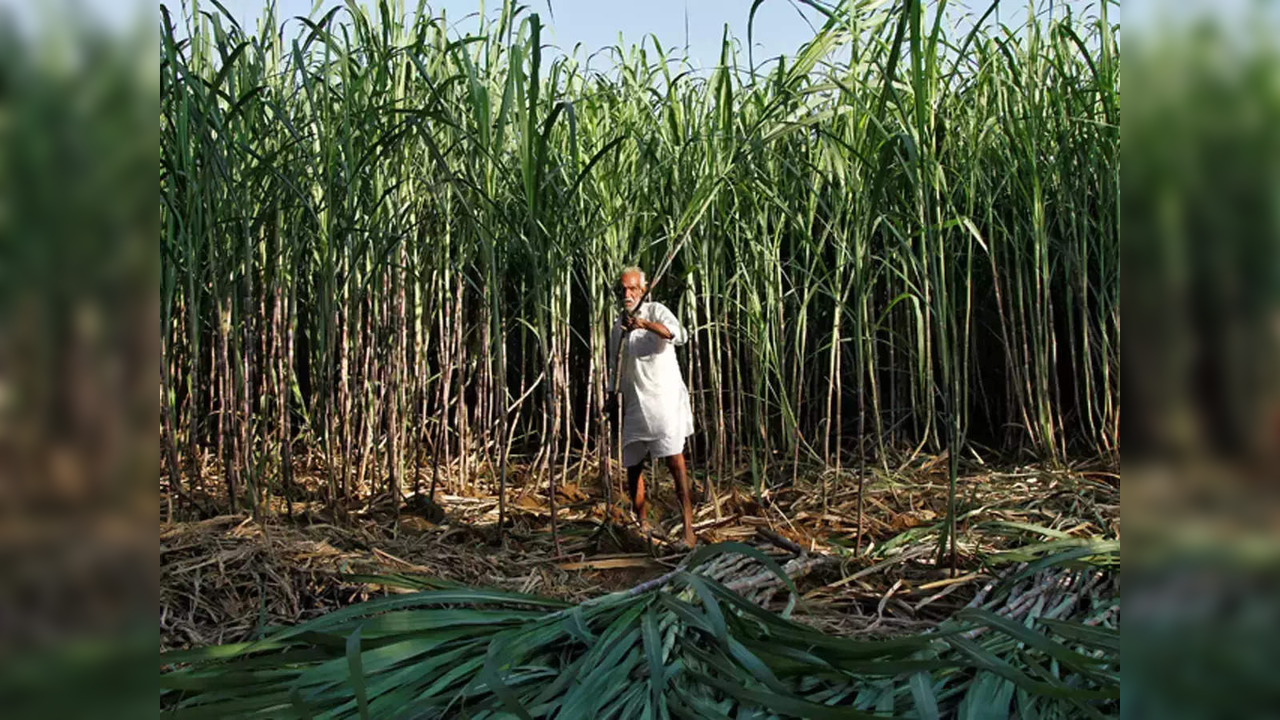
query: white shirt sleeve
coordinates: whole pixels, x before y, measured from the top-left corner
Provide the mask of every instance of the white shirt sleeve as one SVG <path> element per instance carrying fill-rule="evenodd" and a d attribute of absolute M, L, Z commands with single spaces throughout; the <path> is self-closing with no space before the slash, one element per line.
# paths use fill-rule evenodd
<path fill-rule="evenodd" d="M 687 333 L 673 312 L 660 303 L 655 303 L 655 321 L 663 325 L 672 333 L 672 337 L 668 342 L 674 345 L 679 346 L 685 344 L 688 338 Z"/>

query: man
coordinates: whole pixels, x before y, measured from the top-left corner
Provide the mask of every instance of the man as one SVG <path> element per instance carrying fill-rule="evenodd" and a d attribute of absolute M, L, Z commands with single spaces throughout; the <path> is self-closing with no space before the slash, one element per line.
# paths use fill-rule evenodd
<path fill-rule="evenodd" d="M 692 527 L 692 499 L 683 452 L 685 440 L 693 431 L 693 420 L 688 392 L 680 372 L 674 348 L 687 342 L 687 334 L 673 313 L 661 303 L 649 301 L 637 306 L 646 289 L 645 274 L 635 266 L 624 269 L 616 290 L 626 309 L 612 329 L 609 345 L 609 413 L 616 407 L 618 388 L 613 387 L 619 342 L 624 339 L 620 382 L 624 413 L 622 462 L 627 469 L 629 493 L 643 532 L 648 530 L 645 508 L 646 495 L 642 471 L 646 456 L 663 459 L 673 477 L 682 504 L 685 542 L 691 548 L 696 542 Z"/>

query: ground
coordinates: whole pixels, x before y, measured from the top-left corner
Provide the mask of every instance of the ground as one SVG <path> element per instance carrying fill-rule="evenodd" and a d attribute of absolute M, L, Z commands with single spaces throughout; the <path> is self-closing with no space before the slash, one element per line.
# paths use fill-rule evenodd
<path fill-rule="evenodd" d="M 217 495 L 202 496 L 209 518 L 161 524 L 161 645 L 164 650 L 253 639 L 270 626 L 293 623 L 393 589 L 343 576 L 404 573 L 578 601 L 640 583 L 672 568 L 682 558 L 657 537 L 651 547 L 637 532 L 625 497 L 616 489 L 609 521 L 599 485 L 567 485 L 557 493 L 559 553 L 553 540 L 546 491 L 510 492 L 507 530 L 501 543 L 497 536 L 497 497 L 478 486 L 437 491 L 436 505 L 409 500 L 397 513 L 387 497 L 340 518 L 333 517 L 316 501 L 295 501 L 290 519 L 280 498 L 273 498 L 271 518 L 261 523 L 244 514 L 219 514 Z M 694 526 L 701 544 L 736 541 L 768 548 L 780 558 L 802 550 L 809 561 L 796 581 L 803 598 L 795 618 L 837 634 L 890 635 L 929 627 L 970 601 L 1003 565 L 1015 548 L 1119 537 L 1119 476 L 1103 468 L 972 468 L 958 479 L 959 542 L 954 576 L 948 559 L 936 564 L 938 530 L 945 525 L 947 487 L 945 458 L 927 458 L 870 473 L 864 487 L 862 542 L 858 543 L 857 480 L 846 473 L 802 473 L 795 483 L 755 492 L 748 486 L 723 481 L 712 491 L 703 477 Z M 665 469 L 651 493 L 651 517 L 670 538 L 680 537 L 680 513 Z M 787 594 L 779 592 L 761 600 L 769 607 L 782 608 Z"/>

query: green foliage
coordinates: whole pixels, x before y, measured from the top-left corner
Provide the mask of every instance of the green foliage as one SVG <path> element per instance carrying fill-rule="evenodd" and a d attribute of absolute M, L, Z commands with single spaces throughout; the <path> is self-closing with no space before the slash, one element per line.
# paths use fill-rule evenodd
<path fill-rule="evenodd" d="M 268 9 L 254 32 L 211 7 L 183 19 L 162 5 L 160 191 L 168 404 L 178 453 L 188 459 L 220 449 L 230 483 L 262 491 L 288 478 L 286 448 L 305 447 L 324 456 L 334 497 L 384 477 L 400 481 L 424 452 L 473 474 L 478 452 L 503 469 L 508 451 L 534 453 L 539 474 L 599 441 L 606 328 L 615 310 L 608 286 L 629 261 L 656 269 L 678 238 L 689 237 L 658 294 L 694 332 L 682 353 L 706 463 L 725 474 L 748 454 L 764 466 L 804 460 L 833 464 L 902 446 L 961 449 L 969 438 L 1061 459 L 1070 449 L 1111 454 L 1117 447 L 1119 410 L 1118 49 L 1106 2 L 1092 19 L 1063 15 L 1011 29 L 981 23 L 963 37 L 944 29 L 952 14 L 913 1 L 822 6 L 825 22 L 795 56 L 742 70 L 731 37 L 708 77 L 652 41 L 589 58 L 545 52 L 539 15 L 507 2 L 471 36 L 452 35 L 445 18 L 381 2 L 372 13 L 350 6 L 286 25 Z"/>
<path fill-rule="evenodd" d="M 380 582 L 419 591 L 362 603 L 245 645 L 170 653 L 161 657 L 162 666 L 183 665 L 161 675 L 162 704 L 177 717 L 269 716 L 350 717 L 597 717 L 746 716 L 823 718 L 1080 716 L 1118 712 L 1119 693 L 1118 632 L 1065 621 L 1014 622 L 985 610 L 969 610 L 927 634 L 871 642 L 827 636 L 808 626 L 758 608 L 715 581 L 692 573 L 692 562 L 655 589 L 614 593 L 570 607 L 524 595 L 481 590 L 419 590 L 432 582 L 408 577 L 377 578 Z"/>

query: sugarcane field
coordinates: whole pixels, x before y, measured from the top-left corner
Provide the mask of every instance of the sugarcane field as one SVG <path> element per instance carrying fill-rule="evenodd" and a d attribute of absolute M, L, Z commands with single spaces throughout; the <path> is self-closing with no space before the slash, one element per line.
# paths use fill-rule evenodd
<path fill-rule="evenodd" d="M 217 2 L 160 3 L 160 711 L 176 717 L 527 718 L 1068 718 L 1120 716 L 1120 31 L 1118 2 L 1027 2 L 1013 18 L 1000 4 L 913 0 L 777 2 L 810 22 L 804 41 L 779 53 L 757 45 L 773 1 L 735 4 L 707 62 L 696 62 L 678 39 L 630 32 L 599 51 L 553 41 L 570 10 L 553 3 L 496 1 L 460 14 L 400 0 L 316 4 L 309 17 L 263 2 L 250 23 Z"/>

